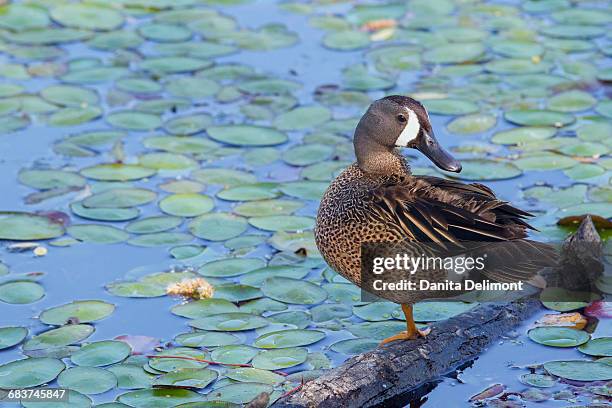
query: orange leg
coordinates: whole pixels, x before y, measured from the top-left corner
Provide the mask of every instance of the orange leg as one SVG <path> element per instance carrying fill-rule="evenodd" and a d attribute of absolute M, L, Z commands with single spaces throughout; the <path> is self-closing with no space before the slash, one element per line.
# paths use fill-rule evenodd
<path fill-rule="evenodd" d="M 399 340 L 412 340 L 417 338 L 418 336 L 425 337 L 430 333 L 431 329 L 419 330 L 416 326 L 413 317 L 412 305 L 402 304 L 402 310 L 406 318 L 407 330 L 401 332 L 396 335 L 387 338 L 383 340 L 380 344 L 381 346 L 394 341 Z"/>

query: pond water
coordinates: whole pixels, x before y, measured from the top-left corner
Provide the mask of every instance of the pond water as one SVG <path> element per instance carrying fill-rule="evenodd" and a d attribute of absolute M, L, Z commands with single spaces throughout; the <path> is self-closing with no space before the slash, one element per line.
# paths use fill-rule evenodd
<path fill-rule="evenodd" d="M 0 327 L 24 327 L 28 337 L 8 348 L 9 333 L 0 331 L 0 365 L 25 358 L 24 353 L 62 358 L 70 368 L 75 347 L 124 335 L 152 337 L 178 354 L 176 335 L 215 326 L 196 342 L 217 357 L 213 343 L 261 345 L 264 333 L 289 329 L 270 348 L 287 352 L 271 366 L 264 347 L 226 348 L 224 358 L 251 364 L 262 369 L 240 374 L 226 367 L 210 366 L 219 377 L 198 389 L 202 395 L 178 392 L 169 398 L 129 390 L 149 389 L 155 376 L 172 370 L 156 360 L 153 368 L 144 359 L 118 360 L 87 372 L 61 373 L 59 383 L 89 396 L 73 395 L 70 408 L 120 401 L 134 407 L 169 406 L 208 399 L 242 403 L 267 390 L 277 397 L 297 384 L 274 377 L 275 368 L 289 374 L 337 366 L 354 353 L 373 348 L 379 340 L 402 329 L 395 305 L 364 309 L 357 289 L 326 268 L 314 247 L 311 232 L 320 195 L 335 173 L 354 160 L 351 138 L 355 123 L 371 101 L 390 93 L 412 94 L 428 107 L 438 140 L 453 150 L 464 163 L 463 178 L 488 184 L 500 197 L 536 214 L 537 240 L 558 241 L 570 231 L 555 225 L 560 217 L 590 213 L 610 218 L 612 103 L 609 98 L 612 10 L 605 2 L 531 1 L 430 1 L 388 2 L 201 0 L 117 0 L 72 6 L 65 1 L 14 2 L 0 10 L 0 77 L 0 298 Z M 532 341 L 526 333 L 545 314 L 557 311 L 544 310 L 490 349 L 470 366 L 426 389 L 410 406 L 470 406 L 469 398 L 494 383 L 504 384 L 507 392 L 521 393 L 529 387 L 517 379 L 525 373 L 545 373 L 541 367 L 526 368 L 554 360 L 585 360 L 609 355 L 612 324 L 602 316 L 590 336 L 606 339 L 605 351 L 592 358 L 573 347 L 548 347 Z M 545 395 L 487 399 L 487 406 L 558 406 L 610 400 L 605 382 L 581 383 L 556 379 Z M 90 335 L 54 339 L 33 337 L 69 322 L 44 322 L 37 317 L 50 308 L 81 300 L 98 300 L 116 306 L 105 318 L 88 320 L 81 309 L 68 315 L 96 329 Z M 169 283 L 199 276 L 197 270 L 216 288 L 220 302 L 190 309 L 188 320 L 172 308 L 186 301 L 164 294 Z M 89 383 L 110 373 L 118 365 L 138 369 L 146 384 L 130 387 L 111 378 L 108 387 L 92 388 L 73 380 L 75 376 Z M 408 151 L 415 173 L 441 175 L 423 157 Z M 16 370 L 0 366 L 0 384 L 41 385 L 17 379 Z M 32 248 L 12 248 L 17 241 L 36 242 L 48 252 L 36 257 Z M 250 315 L 226 315 L 212 323 L 207 308 L 226 313 L 239 311 Z M 441 303 L 434 308 L 444 319 L 460 311 Z M 165 218 L 140 226 L 132 221 L 166 214 Z M 213 261 L 250 258 L 243 264 L 208 264 Z M 230 325 L 255 324 L 258 330 L 232 330 Z M 98 165 L 121 162 L 136 166 L 102 167 Z M 27 218 L 10 211 L 44 214 Z M 604 380 L 611 370 L 598 362 Z M 264 282 L 265 275 L 289 277 Z M 108 358 L 108 350 L 95 353 L 96 358 Z M 47 378 L 54 387 L 58 373 Z"/>

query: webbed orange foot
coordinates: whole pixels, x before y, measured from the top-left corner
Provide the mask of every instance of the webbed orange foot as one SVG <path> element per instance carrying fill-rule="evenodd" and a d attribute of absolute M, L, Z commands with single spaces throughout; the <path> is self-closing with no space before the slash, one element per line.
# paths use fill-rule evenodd
<path fill-rule="evenodd" d="M 416 329 L 410 332 L 408 331 L 403 331 L 395 335 L 382 340 L 379 346 L 382 346 L 391 342 L 399 340 L 413 340 L 419 337 L 425 337 L 431 332 L 431 328 L 427 328 L 422 330 Z"/>

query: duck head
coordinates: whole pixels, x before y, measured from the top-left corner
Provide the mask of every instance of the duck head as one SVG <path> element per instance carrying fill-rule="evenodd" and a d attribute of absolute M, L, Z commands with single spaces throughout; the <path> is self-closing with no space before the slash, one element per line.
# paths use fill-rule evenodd
<path fill-rule="evenodd" d="M 384 159 L 384 152 L 391 153 L 398 147 L 406 147 L 418 150 L 431 160 L 436 166 L 445 171 L 456 172 L 461 172 L 461 164 L 446 151 L 440 145 L 436 139 L 426 110 L 421 103 L 409 97 L 396 95 L 392 95 L 378 100 L 372 103 L 359 122 L 355 132 L 354 143 L 358 164 L 365 171 L 381 168 L 380 161 Z"/>

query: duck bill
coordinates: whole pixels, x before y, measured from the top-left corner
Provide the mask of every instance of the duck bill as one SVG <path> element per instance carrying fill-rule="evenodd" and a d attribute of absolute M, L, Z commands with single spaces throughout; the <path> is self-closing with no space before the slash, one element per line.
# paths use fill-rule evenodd
<path fill-rule="evenodd" d="M 420 139 L 416 145 L 415 148 L 421 152 L 427 157 L 439 168 L 446 171 L 459 173 L 462 169 L 460 162 L 454 158 L 451 154 L 441 147 L 433 134 L 425 134 Z"/>

